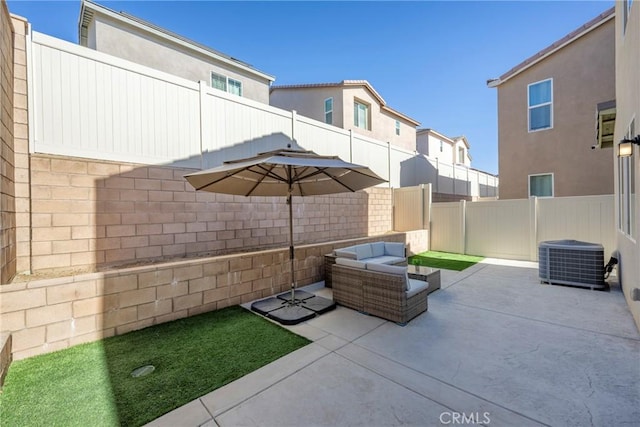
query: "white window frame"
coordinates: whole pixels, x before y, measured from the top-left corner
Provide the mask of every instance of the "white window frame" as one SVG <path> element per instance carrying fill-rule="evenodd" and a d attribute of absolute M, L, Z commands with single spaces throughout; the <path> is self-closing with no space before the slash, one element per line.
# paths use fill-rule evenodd
<path fill-rule="evenodd" d="M 459 147 L 458 150 L 458 162 L 462 164 L 466 163 L 465 162 L 464 160 L 465 152 L 464 147 Z"/>
<path fill-rule="evenodd" d="M 441 139 L 439 142 L 440 142 L 440 150 L 441 154 L 443 151 L 444 143 Z"/>
<path fill-rule="evenodd" d="M 530 197 L 547 198 L 553 198 L 555 195 L 555 180 L 554 173 L 538 173 L 536 174 L 529 174 L 527 179 L 528 181 L 528 196 Z M 549 196 L 535 196 L 531 194 L 531 177 L 535 177 L 536 176 L 551 176 L 551 195 Z"/>
<path fill-rule="evenodd" d="M 528 131 L 529 133 L 543 131 L 553 129 L 554 125 L 554 110 L 553 106 L 554 100 L 553 91 L 553 78 L 548 78 L 527 85 L 527 113 Z M 542 107 L 550 104 L 550 123 L 549 127 L 542 128 L 538 129 L 531 129 L 531 109 L 536 108 Z M 530 105 L 530 87 L 549 81 L 550 81 L 550 101 L 534 105 Z"/>
<path fill-rule="evenodd" d="M 370 118 L 371 111 L 370 104 L 367 103 L 358 99 L 354 98 L 354 126 L 358 128 L 367 130 L 371 130 L 371 116 Z M 364 120 L 364 127 L 359 121 L 359 116 L 358 111 L 359 113 L 358 104 L 364 107 L 366 112 Z"/>
<path fill-rule="evenodd" d="M 400 136 L 400 132 L 401 128 L 400 126 L 400 122 L 401 121 L 397 120 L 395 122 L 395 134 L 396 136 Z"/>
<path fill-rule="evenodd" d="M 333 97 L 329 97 L 324 100 L 324 111 L 325 123 L 328 124 L 333 124 L 333 107 L 334 103 L 333 101 Z M 330 103 L 330 109 L 327 109 L 327 101 L 331 102 Z M 330 115 L 330 119 L 328 119 L 328 115 Z"/>
<path fill-rule="evenodd" d="M 635 196 L 636 198 L 635 177 L 636 158 L 635 149 L 632 155 L 627 157 L 618 157 L 618 182 L 619 186 L 618 197 L 618 230 L 625 235 L 631 240 L 635 242 L 637 232 L 635 223 L 636 209 Z M 626 138 L 632 138 L 636 131 L 635 118 L 634 116 L 627 128 Z"/>
<path fill-rule="evenodd" d="M 243 96 L 243 86 L 241 81 L 231 78 L 225 75 L 221 74 L 217 72 L 211 71 L 210 74 L 210 86 L 223 91 L 240 96 Z M 224 89 L 215 87 L 213 83 L 214 76 L 220 78 L 224 79 Z M 240 93 L 235 93 L 230 90 L 233 87 L 237 87 L 239 92 Z"/>

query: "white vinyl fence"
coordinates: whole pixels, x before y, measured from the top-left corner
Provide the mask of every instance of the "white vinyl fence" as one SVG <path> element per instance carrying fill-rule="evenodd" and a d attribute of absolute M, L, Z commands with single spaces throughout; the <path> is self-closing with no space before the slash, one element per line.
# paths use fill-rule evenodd
<path fill-rule="evenodd" d="M 337 155 L 343 159 L 368 166 L 389 182 L 388 186 L 396 188 L 433 182 L 437 192 L 485 197 L 496 195 L 497 177 L 460 166 L 447 165 L 406 150 L 283 110 L 214 89 L 205 84 L 190 81 L 42 34 L 33 31 L 29 45 L 30 123 L 30 151 L 44 153 L 118 161 L 200 168 L 214 167 L 227 160 L 251 156 L 257 153 L 285 147 L 289 144 L 323 154 Z"/>
<path fill-rule="evenodd" d="M 562 197 L 558 198 L 506 200 L 474 202 L 435 203 L 431 205 L 430 249 L 434 250 L 501 258 L 536 261 L 538 244 L 543 241 L 551 240 L 570 239 L 602 244 L 605 251 L 605 259 L 615 249 L 614 195 L 600 196 Z"/>
<path fill-rule="evenodd" d="M 393 190 L 394 222 L 394 231 L 429 230 L 431 207 L 431 198 L 432 188 L 431 184 L 424 184 L 419 186 L 406 187 Z"/>

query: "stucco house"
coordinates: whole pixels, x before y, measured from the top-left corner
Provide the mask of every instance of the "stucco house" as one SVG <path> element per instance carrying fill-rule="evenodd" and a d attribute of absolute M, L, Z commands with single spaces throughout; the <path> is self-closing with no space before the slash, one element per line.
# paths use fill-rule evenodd
<path fill-rule="evenodd" d="M 556 42 L 517 65 L 496 79 L 487 81 L 488 87 L 497 89 L 498 103 L 498 122 L 500 197 L 504 199 L 515 199 L 535 196 L 544 197 L 612 194 L 614 190 L 613 151 L 611 143 L 597 144 L 594 138 L 594 117 L 599 105 L 610 105 L 616 94 L 614 8 L 608 10 Z"/>
<path fill-rule="evenodd" d="M 91 1 L 82 0 L 78 26 L 78 38 L 80 45 L 194 81 L 205 81 L 213 87 L 266 104 L 269 104 L 269 88 L 275 78 L 237 59 L 205 46 L 124 12 L 117 12 Z"/>
<path fill-rule="evenodd" d="M 465 136 L 449 137 L 433 129 L 427 128 L 423 129 L 418 129 L 416 133 L 416 152 L 445 163 L 463 165 L 469 167 L 471 166 L 471 156 L 469 152 L 470 146 L 468 141 Z"/>
<path fill-rule="evenodd" d="M 270 105 L 287 110 L 294 110 L 304 116 L 311 118 L 379 140 L 389 142 L 394 145 L 412 151 L 416 150 L 416 129 L 420 123 L 404 114 L 389 107 L 377 91 L 365 80 L 345 80 L 335 83 L 324 83 L 272 86 L 270 90 Z"/>
<path fill-rule="evenodd" d="M 636 193 L 640 185 L 640 119 L 640 6 L 637 1 L 616 1 L 615 10 L 615 59 L 616 71 L 615 122 L 613 135 L 614 155 L 612 159 L 615 180 L 616 244 L 619 258 L 618 275 L 626 300 L 638 326 L 640 327 L 640 240 L 638 239 L 640 227 L 640 206 Z"/>

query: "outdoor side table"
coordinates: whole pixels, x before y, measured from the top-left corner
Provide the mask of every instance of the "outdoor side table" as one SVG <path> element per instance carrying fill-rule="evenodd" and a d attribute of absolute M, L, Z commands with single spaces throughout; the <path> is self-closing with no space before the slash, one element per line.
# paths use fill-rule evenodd
<path fill-rule="evenodd" d="M 428 294 L 429 294 L 441 288 L 441 276 L 440 269 L 437 269 L 429 267 L 408 264 L 408 274 L 409 278 L 429 282 L 428 290 Z"/>

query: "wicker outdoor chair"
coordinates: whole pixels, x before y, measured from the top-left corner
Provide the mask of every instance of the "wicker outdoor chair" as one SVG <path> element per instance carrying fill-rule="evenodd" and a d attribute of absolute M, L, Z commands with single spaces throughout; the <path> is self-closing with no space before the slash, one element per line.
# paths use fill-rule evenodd
<path fill-rule="evenodd" d="M 407 291 L 407 279 L 415 284 L 419 282 L 408 278 L 406 274 L 394 274 L 335 264 L 332 266 L 333 284 L 333 298 L 336 303 L 359 311 L 401 324 L 405 324 L 410 320 L 428 309 L 428 286 L 419 286 L 417 291 Z"/>

